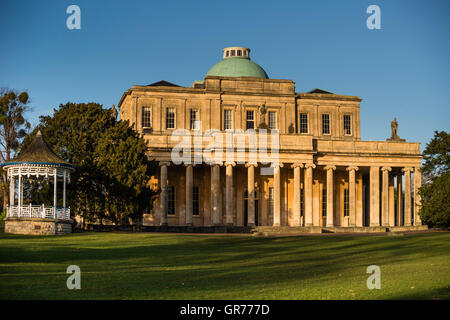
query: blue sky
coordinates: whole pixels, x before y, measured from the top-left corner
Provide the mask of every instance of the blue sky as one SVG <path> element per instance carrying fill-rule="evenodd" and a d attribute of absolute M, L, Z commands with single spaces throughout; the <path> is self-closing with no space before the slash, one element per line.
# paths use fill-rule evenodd
<path fill-rule="evenodd" d="M 0 4 L 0 86 L 29 91 L 31 97 L 33 110 L 29 117 L 33 125 L 37 124 L 39 115 L 48 114 L 62 102 L 98 102 L 107 107 L 117 104 L 123 92 L 135 84 L 148 84 L 162 79 L 189 87 L 194 80 L 203 79 L 209 68 L 221 59 L 221 49 L 227 46 L 245 46 L 252 49 L 252 59 L 263 67 L 271 78 L 290 79 L 296 81 L 296 92 L 305 92 L 317 87 L 340 94 L 356 95 L 362 98 L 361 109 L 361 132 L 363 140 L 384 140 L 390 136 L 390 121 L 396 116 L 399 123 L 399 135 L 409 141 L 422 142 L 422 150 L 433 135 L 434 130 L 449 130 L 450 106 L 450 1 L 395 1 L 320 0 L 316 1 L 234 1 L 230 0 L 162 1 L 102 1 L 98 0 L 44 1 L 2 0 Z M 81 9 L 81 30 L 67 30 L 66 25 L 66 7 L 76 3 Z M 366 26 L 367 17 L 366 8 L 373 3 L 381 8 L 381 30 L 369 30 Z"/>

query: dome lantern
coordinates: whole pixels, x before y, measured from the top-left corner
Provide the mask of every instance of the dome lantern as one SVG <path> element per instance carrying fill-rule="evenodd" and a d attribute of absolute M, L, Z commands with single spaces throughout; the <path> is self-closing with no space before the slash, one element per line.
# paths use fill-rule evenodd
<path fill-rule="evenodd" d="M 255 62 L 251 61 L 250 56 L 250 49 L 245 47 L 227 47 L 222 50 L 223 54 L 223 59 L 210 68 L 206 75 L 207 76 L 232 77 L 253 77 L 265 79 L 269 78 L 267 74 L 263 68 Z"/>
<path fill-rule="evenodd" d="M 250 50 L 249 48 L 241 47 L 227 47 L 222 50 L 223 52 L 223 59 L 229 58 L 232 57 L 240 57 L 250 59 Z"/>

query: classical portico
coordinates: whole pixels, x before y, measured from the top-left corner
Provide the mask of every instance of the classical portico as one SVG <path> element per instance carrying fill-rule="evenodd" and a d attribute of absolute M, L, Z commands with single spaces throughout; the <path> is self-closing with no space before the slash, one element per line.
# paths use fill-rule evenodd
<path fill-rule="evenodd" d="M 251 61 L 248 48 L 231 47 L 223 49 L 223 59 L 209 70 L 204 80 L 194 82 L 191 87 L 183 87 L 163 81 L 146 86 L 134 86 L 123 95 L 119 103 L 120 119 L 129 120 L 148 142 L 148 158 L 159 162 L 160 170 L 153 178 L 154 188 L 161 190 L 152 213 L 144 216 L 144 224 L 159 226 L 250 226 L 318 228 L 332 232 L 338 230 L 376 230 L 422 226 L 419 215 L 420 201 L 418 189 L 421 185 L 420 165 L 421 161 L 420 144 L 408 142 L 398 136 L 398 124 L 396 118 L 391 124 L 391 136 L 384 141 L 363 141 L 360 132 L 360 97 L 341 95 L 318 89 L 303 93 L 295 93 L 295 84 L 292 80 L 273 79 L 257 64 Z M 179 150 L 183 150 L 183 162 L 173 157 Z M 208 159 L 212 153 L 215 159 Z"/>
<path fill-rule="evenodd" d="M 158 207 L 161 221 L 153 220 L 154 225 L 217 226 L 272 226 L 313 227 L 379 227 L 420 226 L 421 222 L 417 214 L 420 205 L 417 193 L 420 181 L 417 177 L 417 168 L 355 165 L 316 165 L 312 163 L 281 163 L 273 169 L 273 175 L 261 175 L 261 169 L 255 163 L 236 164 L 192 165 L 178 166 L 167 162 L 160 163 L 160 198 Z M 180 195 L 173 195 L 179 211 L 168 215 L 167 185 L 171 185 L 176 189 L 182 190 Z M 198 212 L 193 212 L 193 191 L 194 184 L 202 190 Z M 397 200 L 395 196 L 395 188 L 402 189 L 402 181 L 405 181 L 403 191 Z M 412 175 L 415 182 L 414 189 L 411 184 Z M 185 179 L 180 178 L 181 173 L 185 173 Z"/>

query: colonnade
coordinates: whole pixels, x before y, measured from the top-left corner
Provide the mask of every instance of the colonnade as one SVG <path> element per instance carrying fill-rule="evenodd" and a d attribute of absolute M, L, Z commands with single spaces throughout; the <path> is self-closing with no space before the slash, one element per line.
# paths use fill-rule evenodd
<path fill-rule="evenodd" d="M 368 174 L 369 180 L 366 185 L 369 189 L 369 197 L 365 205 L 368 209 L 369 222 L 368 226 L 374 227 L 379 226 L 412 226 L 412 219 L 415 225 L 421 225 L 420 215 L 419 217 L 420 197 L 417 190 L 422 186 L 420 167 L 403 167 L 393 173 L 392 167 L 369 166 Z M 294 182 L 293 213 L 293 226 L 316 226 L 318 219 L 313 219 L 313 212 L 317 212 L 313 204 L 313 177 L 315 170 L 326 170 L 326 227 L 335 227 L 335 180 L 336 165 L 327 165 L 318 167 L 313 163 L 299 163 L 285 164 L 281 163 L 273 167 L 273 187 L 274 191 L 273 204 L 273 226 L 281 226 L 281 186 L 280 169 L 285 166 L 293 171 Z M 234 224 L 235 206 L 233 192 L 233 174 L 236 163 L 232 162 L 211 164 L 211 186 L 210 184 L 211 200 L 211 221 L 214 226 L 221 225 L 222 210 L 220 190 L 220 166 L 225 166 L 225 224 L 230 226 Z M 340 166 L 345 169 L 348 175 L 348 227 L 363 227 L 363 217 L 357 217 L 357 212 L 365 214 L 363 210 L 357 208 L 357 196 L 356 173 L 361 169 L 356 165 Z M 247 186 L 248 194 L 247 209 L 249 226 L 255 225 L 255 169 L 259 167 L 257 163 L 247 163 Z M 167 172 L 170 162 L 160 162 L 160 211 L 161 215 L 160 224 L 164 226 L 168 225 L 167 208 Z M 193 203 L 194 165 L 185 165 L 186 171 L 186 206 L 185 223 L 188 227 L 193 225 Z M 304 172 L 303 188 L 304 192 L 304 216 L 301 220 L 301 168 Z M 414 172 L 414 202 L 412 202 L 411 179 L 411 172 Z M 395 202 L 395 175 L 397 179 L 397 202 Z M 404 178 L 404 198 L 403 195 L 403 176 Z"/>

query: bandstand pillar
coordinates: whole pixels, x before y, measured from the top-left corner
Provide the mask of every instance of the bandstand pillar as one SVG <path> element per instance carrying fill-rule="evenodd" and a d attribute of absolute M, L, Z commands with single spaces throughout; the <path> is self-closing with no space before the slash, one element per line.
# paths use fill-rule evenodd
<path fill-rule="evenodd" d="M 19 168 L 18 188 L 18 213 L 19 217 L 21 216 L 22 198 L 22 181 L 21 172 L 21 168 Z"/>
<path fill-rule="evenodd" d="M 66 203 L 66 179 L 67 171 L 68 170 L 64 169 L 63 174 L 63 203 L 64 213 L 65 215 Z"/>
<path fill-rule="evenodd" d="M 54 209 L 53 207 L 54 214 L 54 218 L 57 219 L 57 170 L 55 167 L 54 172 L 54 205 L 53 203 Z"/>
<path fill-rule="evenodd" d="M 9 205 L 12 206 L 14 205 L 14 201 L 15 185 L 15 180 L 13 176 L 11 174 L 10 181 L 10 190 Z"/>

